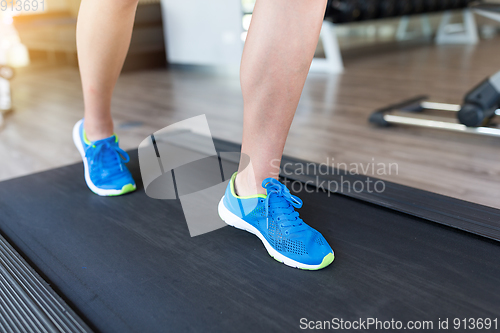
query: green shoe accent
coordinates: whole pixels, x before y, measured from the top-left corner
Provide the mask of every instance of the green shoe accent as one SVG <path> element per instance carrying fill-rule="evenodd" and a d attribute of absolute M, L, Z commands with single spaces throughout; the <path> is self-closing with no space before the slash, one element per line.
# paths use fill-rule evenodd
<path fill-rule="evenodd" d="M 91 144 L 90 140 L 87 139 L 89 138 L 87 138 L 85 129 L 83 129 L 83 137 L 85 144 L 89 145 Z"/>
<path fill-rule="evenodd" d="M 331 264 L 334 260 L 334 254 L 332 253 L 330 253 L 326 255 L 322 261 L 322 262 L 318 268 L 310 269 L 305 268 L 301 268 L 301 269 L 308 270 L 317 270 L 322 269 L 326 267 Z"/>
<path fill-rule="evenodd" d="M 230 186 L 231 192 L 233 196 L 239 199 L 245 199 L 262 198 L 264 199 L 268 196 L 263 194 L 258 194 L 244 197 L 240 196 L 237 195 L 234 187 L 235 181 L 237 174 L 237 172 L 234 172 L 232 176 L 230 182 Z"/>
<path fill-rule="evenodd" d="M 293 267 L 296 268 L 304 270 L 312 270 L 310 271 L 318 270 L 322 269 L 330 265 L 334 260 L 334 254 L 332 253 L 330 253 L 326 255 L 322 261 L 322 262 L 319 267 L 315 268 L 309 268 Z M 283 263 L 283 262 L 272 255 L 270 254 L 271 257 L 277 261 L 281 263 Z"/>
<path fill-rule="evenodd" d="M 85 144 L 90 145 L 91 143 L 91 141 L 87 138 L 85 129 L 83 129 L 83 139 L 85 143 Z M 119 141 L 118 137 L 114 132 L 112 136 L 115 136 L 115 142 L 117 143 Z M 93 145 L 93 148 L 95 148 L 95 145 Z"/>
<path fill-rule="evenodd" d="M 132 184 L 128 184 L 124 186 L 123 186 L 120 193 L 116 194 L 108 195 L 111 196 L 119 196 L 127 193 L 132 192 L 136 190 L 136 186 Z"/>

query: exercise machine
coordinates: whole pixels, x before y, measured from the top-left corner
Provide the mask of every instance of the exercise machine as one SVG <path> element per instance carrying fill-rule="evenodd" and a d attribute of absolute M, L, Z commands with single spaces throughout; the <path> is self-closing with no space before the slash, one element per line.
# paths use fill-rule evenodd
<path fill-rule="evenodd" d="M 473 14 L 469 7 L 472 0 L 449 1 L 435 0 L 329 0 L 326 7 L 325 18 L 321 31 L 320 37 L 325 53 L 325 58 L 314 57 L 310 70 L 314 72 L 333 73 L 341 73 L 344 68 L 337 38 L 334 32 L 335 25 L 353 22 L 364 22 L 370 20 L 400 17 L 400 22 L 397 29 L 396 40 L 402 41 L 413 38 L 415 34 L 407 31 L 411 15 L 420 15 L 422 37 L 431 38 L 432 30 L 428 14 L 434 12 L 443 11 L 440 25 L 436 35 L 436 44 L 475 44 L 478 40 L 477 29 Z M 461 7 L 463 23 L 452 23 L 453 12 Z"/>
<path fill-rule="evenodd" d="M 0 128 L 3 124 L 4 120 L 4 114 L 5 114 L 12 110 L 12 97 L 11 92 L 10 81 L 14 75 L 14 70 L 9 66 L 4 65 L 0 65 Z"/>
<path fill-rule="evenodd" d="M 427 96 L 420 96 L 377 110 L 369 116 L 369 122 L 378 126 L 385 127 L 392 125 L 406 125 L 430 128 L 500 137 L 500 129 L 494 122 L 495 116 L 500 116 L 500 71 L 481 82 L 465 95 L 461 105 L 431 102 L 427 100 Z M 407 114 L 420 114 L 426 111 L 437 111 L 443 113 L 453 114 L 456 117 L 456 121 L 443 121 L 419 117 L 412 117 Z"/>
<path fill-rule="evenodd" d="M 0 12 L 0 127 L 3 123 L 3 118 L 4 114 L 12 110 L 12 100 L 10 80 L 14 77 L 14 66 L 15 68 L 26 66 L 29 64 L 29 56 L 27 48 L 21 42 L 18 34 L 12 23 L 12 16 L 14 14 L 9 11 L 8 13 Z"/>
<path fill-rule="evenodd" d="M 0 113 L 6 112 L 11 110 L 12 108 L 11 90 L 9 81 L 14 77 L 14 71 L 12 67 L 5 65 L 0 65 Z"/>
<path fill-rule="evenodd" d="M 349 321 L 370 317 L 383 321 L 429 320 L 434 322 L 432 331 L 437 329 L 439 318 L 470 318 L 496 318 L 500 312 L 497 289 L 500 284 L 500 210 L 388 182 L 383 190 L 372 177 L 371 188 L 360 189 L 359 183 L 367 185 L 368 177 L 338 170 L 323 169 L 320 175 L 314 174 L 310 162 L 283 156 L 283 180 L 306 204 L 300 210 L 301 217 L 324 235 L 335 251 L 336 259 L 332 265 L 323 270 L 311 272 L 289 268 L 269 257 L 260 240 L 249 233 L 228 226 L 191 238 L 181 200 L 156 200 L 148 197 L 141 182 L 137 151 L 130 151 L 131 162 L 127 165 L 139 185 L 136 192 L 116 198 L 97 197 L 84 184 L 82 163 L 0 182 L 0 232 L 6 242 L 0 242 L 0 323 L 2 332 L 184 332 L 188 331 L 239 332 L 299 332 L 302 321 L 331 321 L 333 317 Z M 213 140 L 227 174 L 238 168 L 237 161 L 224 158 L 224 152 L 238 152 L 240 147 L 230 142 Z M 206 168 L 200 168 L 193 179 L 210 173 Z M 207 212 L 206 200 L 199 201 L 200 212 Z M 31 328 L 38 321 L 44 330 Z M 358 190 L 348 191 L 349 183 Z M 328 184 L 339 184 L 337 190 Z M 223 193 L 212 194 L 218 199 Z"/>

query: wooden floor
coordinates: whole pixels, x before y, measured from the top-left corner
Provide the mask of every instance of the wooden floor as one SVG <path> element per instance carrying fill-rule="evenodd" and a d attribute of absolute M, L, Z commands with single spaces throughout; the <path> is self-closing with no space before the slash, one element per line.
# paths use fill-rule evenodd
<path fill-rule="evenodd" d="M 365 166 L 371 163 L 397 163 L 397 174 L 374 176 L 387 180 L 494 207 L 500 208 L 500 138 L 495 138 L 404 127 L 385 129 L 374 128 L 367 123 L 368 116 L 375 109 L 420 94 L 430 94 L 435 101 L 459 103 L 464 93 L 484 78 L 500 69 L 500 39 L 492 39 L 473 46 L 444 46 L 424 45 L 349 57 L 345 59 L 346 71 L 343 75 L 310 74 L 285 149 L 285 154 L 321 163 L 354 163 Z M 121 76 L 113 102 L 116 130 L 125 149 L 136 147 L 147 135 L 174 122 L 201 114 L 207 115 L 213 136 L 240 143 L 242 124 L 242 102 L 238 76 L 230 74 L 217 74 L 203 71 L 176 69 L 126 73 Z M 16 111 L 6 117 L 6 124 L 0 132 L 0 180 L 7 179 L 72 163 L 81 160 L 71 138 L 72 125 L 82 117 L 83 106 L 79 76 L 76 68 L 64 68 L 24 71 L 13 82 Z"/>

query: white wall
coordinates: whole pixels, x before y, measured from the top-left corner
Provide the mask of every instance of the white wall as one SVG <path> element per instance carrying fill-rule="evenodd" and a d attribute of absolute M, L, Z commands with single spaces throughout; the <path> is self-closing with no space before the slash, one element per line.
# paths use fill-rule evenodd
<path fill-rule="evenodd" d="M 241 38 L 242 29 L 242 9 L 240 0 L 161 0 L 162 6 L 168 62 L 175 64 L 220 65 L 236 65 L 240 63 L 243 46 Z"/>

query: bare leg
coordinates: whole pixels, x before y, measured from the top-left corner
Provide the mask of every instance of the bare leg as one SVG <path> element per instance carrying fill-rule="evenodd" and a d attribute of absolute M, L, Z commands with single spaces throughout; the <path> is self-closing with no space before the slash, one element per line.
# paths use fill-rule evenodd
<path fill-rule="evenodd" d="M 250 157 L 252 167 L 244 168 L 244 161 L 240 161 L 240 171 L 236 180 L 236 189 L 240 197 L 265 192 L 261 185 L 262 180 L 269 177 L 278 178 L 279 166 L 288 132 L 298 104 L 319 37 L 327 0 L 257 0 L 243 54 L 241 68 L 241 84 L 244 102 L 244 121 L 242 153 Z"/>
<path fill-rule="evenodd" d="M 85 112 L 85 120 L 84 125 L 87 136 L 91 141 L 99 140 L 111 136 L 113 132 L 113 123 L 110 110 L 112 93 L 121 70 L 129 47 L 134 19 L 138 0 L 83 0 L 79 12 L 77 28 L 77 43 L 79 63 L 84 96 Z"/>

